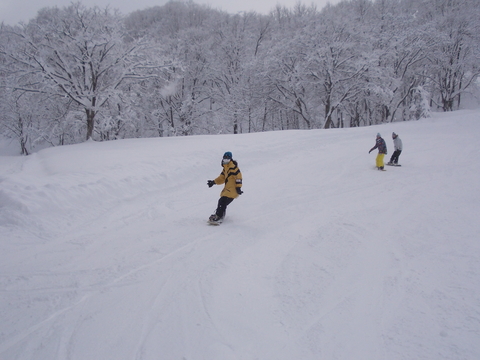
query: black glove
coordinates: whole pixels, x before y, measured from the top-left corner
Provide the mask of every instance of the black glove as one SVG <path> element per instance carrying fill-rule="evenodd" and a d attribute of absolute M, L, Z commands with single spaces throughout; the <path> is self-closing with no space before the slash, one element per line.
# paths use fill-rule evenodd
<path fill-rule="evenodd" d="M 237 187 L 236 190 L 239 195 L 243 194 L 243 190 L 242 192 L 241 188 Z"/>
<path fill-rule="evenodd" d="M 370 154 L 372 150 L 370 150 L 369 153 Z"/>
<path fill-rule="evenodd" d="M 215 185 L 215 181 L 213 180 L 209 180 L 208 179 L 207 184 L 210 188 L 214 185 Z"/>

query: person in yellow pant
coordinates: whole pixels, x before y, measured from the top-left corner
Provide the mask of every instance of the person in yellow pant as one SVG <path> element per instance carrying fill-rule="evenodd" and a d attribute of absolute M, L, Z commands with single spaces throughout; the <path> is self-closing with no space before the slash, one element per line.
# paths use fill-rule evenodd
<path fill-rule="evenodd" d="M 378 154 L 376 160 L 376 166 L 378 170 L 384 170 L 384 157 L 387 153 L 387 149 L 386 144 L 380 133 L 377 133 L 375 146 L 370 149 L 369 152 L 370 154 L 373 150 L 378 148 Z"/>

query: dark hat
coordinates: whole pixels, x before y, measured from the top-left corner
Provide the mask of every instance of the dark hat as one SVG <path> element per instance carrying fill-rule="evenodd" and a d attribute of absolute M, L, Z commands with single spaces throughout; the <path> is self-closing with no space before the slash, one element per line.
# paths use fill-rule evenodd
<path fill-rule="evenodd" d="M 233 157 L 231 152 L 227 151 L 229 152 L 225 152 L 223 156 L 224 159 L 232 159 L 232 157 Z"/>

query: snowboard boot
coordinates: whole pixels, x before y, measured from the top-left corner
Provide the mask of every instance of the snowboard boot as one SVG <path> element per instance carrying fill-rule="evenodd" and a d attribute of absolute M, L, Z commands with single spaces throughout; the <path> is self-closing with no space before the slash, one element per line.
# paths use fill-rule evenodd
<path fill-rule="evenodd" d="M 217 214 L 213 214 L 209 217 L 209 221 L 212 222 L 222 222 L 223 220 L 223 218 L 216 215 Z"/>

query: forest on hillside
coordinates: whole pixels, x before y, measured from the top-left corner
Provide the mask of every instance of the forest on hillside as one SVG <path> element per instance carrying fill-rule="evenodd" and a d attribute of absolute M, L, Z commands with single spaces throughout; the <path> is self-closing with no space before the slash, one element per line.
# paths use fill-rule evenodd
<path fill-rule="evenodd" d="M 430 111 L 451 111 L 461 108 L 464 97 L 478 94 L 480 67 L 480 2 L 475 0 L 345 0 L 335 5 L 329 5 L 321 9 L 299 3 L 293 8 L 277 6 L 267 15 L 248 13 L 230 14 L 188 1 L 177 1 L 124 15 L 111 8 L 86 7 L 80 2 L 64 7 L 44 8 L 30 21 L 12 26 L 0 24 L 0 136 L 18 140 L 25 155 L 40 147 L 77 143 L 92 139 L 98 141 L 119 139 L 229 133 L 233 134 L 290 129 L 310 129 L 366 126 L 388 122 L 413 120 L 428 116 Z"/>

